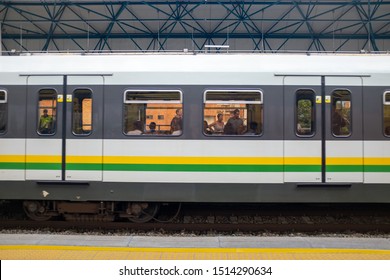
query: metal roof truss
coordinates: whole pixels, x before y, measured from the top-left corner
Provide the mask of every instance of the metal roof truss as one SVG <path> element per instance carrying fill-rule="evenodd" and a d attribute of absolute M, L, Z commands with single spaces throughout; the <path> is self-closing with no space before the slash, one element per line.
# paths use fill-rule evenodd
<path fill-rule="evenodd" d="M 230 50 L 265 51 L 298 50 L 311 51 L 359 51 L 363 49 L 370 51 L 386 51 L 390 46 L 390 1 L 254 1 L 210 1 L 0 1 L 0 18 L 2 30 L 2 49 L 9 51 L 13 49 L 24 51 L 62 51 L 66 50 L 95 52 L 121 50 L 155 51 L 184 49 L 195 50 L 204 50 L 205 45 L 229 45 Z"/>

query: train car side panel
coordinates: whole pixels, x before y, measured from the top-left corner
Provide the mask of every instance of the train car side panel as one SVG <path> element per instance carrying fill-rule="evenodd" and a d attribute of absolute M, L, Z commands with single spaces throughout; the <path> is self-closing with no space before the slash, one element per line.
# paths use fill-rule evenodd
<path fill-rule="evenodd" d="M 364 160 L 364 177 L 365 183 L 382 183 L 389 184 L 390 180 L 390 140 L 385 141 L 366 141 L 364 144 L 365 157 Z"/>
<path fill-rule="evenodd" d="M 386 87 L 377 87 L 372 86 L 364 88 L 364 131 L 365 135 L 364 150 L 364 183 L 368 184 L 372 183 L 377 184 L 383 183 L 388 185 L 390 181 L 390 104 L 386 100 L 386 93 L 390 91 L 390 86 Z"/>
<path fill-rule="evenodd" d="M 283 166 L 282 141 L 255 141 L 233 140 L 216 141 L 198 140 L 164 140 L 155 139 L 145 140 L 128 139 L 130 140 L 104 140 L 104 181 L 110 182 L 115 181 L 138 182 L 209 183 L 281 183 L 283 179 Z"/>
<path fill-rule="evenodd" d="M 26 141 L 25 137 L 26 115 L 26 89 L 24 85 L 23 87 L 10 85 L 6 86 L 0 86 L 0 181 L 13 180 L 19 180 L 23 181 L 25 178 L 25 157 Z"/>
<path fill-rule="evenodd" d="M 0 138 L 0 181 L 14 180 L 19 181 L 24 181 L 25 177 L 25 153 L 26 139 L 18 139 Z"/>

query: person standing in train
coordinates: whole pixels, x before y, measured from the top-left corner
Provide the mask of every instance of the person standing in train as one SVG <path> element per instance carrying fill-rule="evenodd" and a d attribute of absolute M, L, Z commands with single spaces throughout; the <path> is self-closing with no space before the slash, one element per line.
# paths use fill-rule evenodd
<path fill-rule="evenodd" d="M 239 109 L 235 109 L 233 112 L 233 116 L 228 120 L 226 125 L 227 125 L 231 126 L 232 132 L 232 134 L 236 134 L 235 135 L 239 134 L 239 128 L 244 126 L 243 120 L 240 117 L 240 111 Z"/>
<path fill-rule="evenodd" d="M 335 108 L 335 109 L 332 115 L 332 130 L 333 134 L 337 136 L 342 135 L 346 135 L 349 133 L 349 129 L 347 128 L 345 128 L 349 123 L 347 119 L 343 116 L 342 111 L 340 108 Z"/>
<path fill-rule="evenodd" d="M 223 115 L 222 113 L 218 113 L 217 116 L 217 120 L 210 124 L 208 127 L 213 129 L 213 132 L 216 134 L 222 134 L 224 132 L 224 128 Z"/>
<path fill-rule="evenodd" d="M 177 108 L 175 117 L 172 119 L 171 124 L 171 134 L 174 135 L 181 135 L 182 133 L 182 109 L 178 109 Z"/>
<path fill-rule="evenodd" d="M 52 126 L 53 120 L 52 116 L 49 116 L 48 114 L 48 110 L 46 109 L 43 110 L 43 114 L 40 118 L 39 125 L 39 132 L 42 134 L 48 134 L 52 133 Z"/>

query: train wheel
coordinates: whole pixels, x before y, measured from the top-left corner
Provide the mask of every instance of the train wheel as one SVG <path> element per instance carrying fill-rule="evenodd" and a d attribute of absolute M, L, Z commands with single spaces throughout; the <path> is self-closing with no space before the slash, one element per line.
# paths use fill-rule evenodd
<path fill-rule="evenodd" d="M 24 211 L 29 218 L 35 221 L 46 221 L 51 219 L 52 217 L 53 216 L 48 214 L 48 207 L 45 202 L 33 201 L 24 201 L 23 203 L 23 207 Z"/>
<path fill-rule="evenodd" d="M 164 223 L 171 222 L 176 219 L 179 215 L 182 207 L 182 204 L 180 203 L 164 203 L 160 205 L 158 216 L 157 216 L 153 219 L 158 222 Z"/>
<path fill-rule="evenodd" d="M 148 222 L 154 218 L 157 214 L 161 205 L 158 203 L 133 203 L 132 202 L 131 207 L 133 211 L 132 212 L 137 214 L 127 218 L 132 222 L 137 223 L 144 223 Z M 137 209 L 137 211 L 133 210 Z"/>

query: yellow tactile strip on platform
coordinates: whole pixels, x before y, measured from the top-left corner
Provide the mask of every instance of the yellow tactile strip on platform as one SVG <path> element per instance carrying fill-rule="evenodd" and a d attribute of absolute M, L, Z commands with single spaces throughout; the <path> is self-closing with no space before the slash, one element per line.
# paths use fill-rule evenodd
<path fill-rule="evenodd" d="M 390 260 L 390 250 L 356 249 L 332 249 L 312 248 L 308 249 L 294 248 L 128 248 L 106 247 L 66 246 L 45 246 L 23 245 L 0 245 L 0 259 L 3 260 Z"/>

